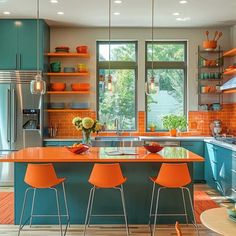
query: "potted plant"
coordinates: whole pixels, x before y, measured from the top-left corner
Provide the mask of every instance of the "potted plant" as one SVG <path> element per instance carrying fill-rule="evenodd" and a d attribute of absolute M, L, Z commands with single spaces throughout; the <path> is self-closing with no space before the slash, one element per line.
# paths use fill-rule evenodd
<path fill-rule="evenodd" d="M 156 124 L 152 122 L 153 123 L 150 123 L 149 127 L 151 132 L 155 132 L 156 128 Z"/>
<path fill-rule="evenodd" d="M 163 126 L 170 131 L 170 135 L 172 136 L 176 136 L 177 134 L 177 129 L 180 130 L 185 129 L 187 126 L 187 121 L 185 116 L 170 114 L 171 115 L 167 115 L 162 118 Z"/>

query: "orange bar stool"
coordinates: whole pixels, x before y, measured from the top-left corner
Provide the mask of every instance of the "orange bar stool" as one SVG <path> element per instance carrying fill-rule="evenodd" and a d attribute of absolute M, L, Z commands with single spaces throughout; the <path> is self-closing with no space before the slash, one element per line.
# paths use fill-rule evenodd
<path fill-rule="evenodd" d="M 31 226 L 33 217 L 58 217 L 59 226 L 60 228 L 61 236 L 63 235 L 62 223 L 61 222 L 61 217 L 66 217 L 67 219 L 67 224 L 64 233 L 65 236 L 66 234 L 67 229 L 70 220 L 68 208 L 64 182 L 66 178 L 58 178 L 52 164 L 28 164 L 24 180 L 30 187 L 27 188 L 25 192 L 23 203 L 22 211 L 21 212 L 19 228 L 18 235 L 20 235 L 20 232 L 28 221 L 30 220 L 30 228 Z M 57 214 L 53 215 L 38 215 L 34 214 L 34 209 L 36 190 L 43 189 L 47 189 L 45 188 L 55 191 L 56 202 L 57 206 Z M 22 220 L 24 215 L 25 207 L 25 205 L 28 193 L 31 190 L 33 190 L 33 196 L 31 208 L 31 212 L 30 217 L 26 220 L 24 224 L 22 224 Z M 58 191 L 55 186 L 60 185 L 58 184 L 62 184 L 63 193 L 66 213 L 66 215 L 62 215 L 60 212 L 60 207 L 58 195 Z"/>
<path fill-rule="evenodd" d="M 186 203 L 184 193 L 184 189 L 188 194 L 188 196 L 193 216 L 193 223 L 197 230 L 198 236 L 199 234 L 198 227 L 196 222 L 192 200 L 189 188 L 185 186 L 191 182 L 191 178 L 189 172 L 188 167 L 186 163 L 175 164 L 163 163 L 161 167 L 157 177 L 151 179 L 153 182 L 153 187 L 151 201 L 149 217 L 149 225 L 150 225 L 151 219 L 154 215 L 154 220 L 153 231 L 150 226 L 151 232 L 151 235 L 155 235 L 157 216 L 185 216 L 187 224 L 188 224 L 188 218 L 186 208 Z M 183 202 L 184 212 L 183 214 L 158 214 L 158 207 L 160 194 L 161 190 L 165 189 L 168 188 L 177 188 L 181 190 Z M 155 186 L 157 185 L 162 186 L 158 188 L 156 199 L 155 212 L 154 214 L 152 213 L 153 209 L 153 204 L 155 192 Z"/>
<path fill-rule="evenodd" d="M 87 226 L 89 226 L 91 217 L 96 216 L 94 217 L 101 216 L 106 216 L 110 217 L 115 216 L 119 216 L 124 217 L 126 228 L 126 232 L 128 236 L 129 234 L 129 230 L 128 226 L 126 209 L 124 196 L 123 185 L 126 181 L 126 179 L 123 175 L 119 163 L 114 163 L 116 164 L 94 164 L 94 166 L 90 175 L 88 182 L 94 186 L 90 189 L 90 191 L 88 203 L 85 221 L 84 232 L 84 236 L 86 233 Z M 97 215 L 92 214 L 93 202 L 94 200 L 95 190 L 100 188 L 102 189 L 106 189 L 111 188 L 116 189 L 120 191 L 123 210 L 123 214 L 107 215 L 109 214 L 103 215 Z"/>
<path fill-rule="evenodd" d="M 180 226 L 178 221 L 176 221 L 175 227 L 177 235 L 178 236 L 183 236 L 182 233 Z"/>

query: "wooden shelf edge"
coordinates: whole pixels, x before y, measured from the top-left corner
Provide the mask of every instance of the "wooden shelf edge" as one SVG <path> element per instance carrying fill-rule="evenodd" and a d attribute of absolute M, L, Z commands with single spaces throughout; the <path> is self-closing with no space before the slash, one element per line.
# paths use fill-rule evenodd
<path fill-rule="evenodd" d="M 51 112 L 63 112 L 61 113 L 68 112 L 88 112 L 93 110 L 87 109 L 47 109 L 44 111 Z"/>
<path fill-rule="evenodd" d="M 71 53 L 59 53 L 49 52 L 51 53 L 46 53 L 46 56 L 53 57 L 74 57 L 89 58 L 90 56 L 90 54 L 88 53 L 75 53 L 77 52 Z"/>
<path fill-rule="evenodd" d="M 91 92 L 89 91 L 47 91 L 47 94 L 88 94 Z"/>
<path fill-rule="evenodd" d="M 75 72 L 71 73 L 59 72 L 57 73 L 53 72 L 49 72 L 47 73 L 46 74 L 46 75 L 51 76 L 89 76 L 89 73 L 87 72 L 83 73 Z"/>
<path fill-rule="evenodd" d="M 234 48 L 230 50 L 225 52 L 223 55 L 225 57 L 229 57 L 236 56 L 236 48 Z"/>
<path fill-rule="evenodd" d="M 230 89 L 228 90 L 224 90 L 223 93 L 236 93 L 236 89 Z"/>

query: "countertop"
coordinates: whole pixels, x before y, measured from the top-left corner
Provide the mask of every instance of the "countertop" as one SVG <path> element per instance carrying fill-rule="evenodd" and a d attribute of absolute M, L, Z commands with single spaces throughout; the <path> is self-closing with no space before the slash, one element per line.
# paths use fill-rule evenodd
<path fill-rule="evenodd" d="M 180 162 L 203 162 L 204 158 L 185 149 L 181 147 L 165 147 L 158 153 L 149 153 L 144 147 L 132 148 L 120 148 L 119 150 L 125 153 L 124 155 L 108 155 L 107 153 L 112 151 L 116 151 L 118 148 L 102 148 L 92 147 L 88 152 L 81 154 L 76 154 L 72 153 L 64 147 L 32 147 L 28 148 L 25 148 L 21 150 L 7 155 L 3 157 L 1 157 L 0 162 L 42 162 L 40 163 L 47 162 L 103 162 L 140 162 Z M 138 155 L 130 155 L 126 153 L 136 153 Z"/>

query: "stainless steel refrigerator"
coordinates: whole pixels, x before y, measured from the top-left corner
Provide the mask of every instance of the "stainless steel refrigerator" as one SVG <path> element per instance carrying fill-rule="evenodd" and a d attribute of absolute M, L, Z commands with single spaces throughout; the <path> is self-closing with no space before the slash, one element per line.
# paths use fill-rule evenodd
<path fill-rule="evenodd" d="M 39 95 L 32 95 L 30 92 L 30 82 L 36 74 L 36 71 L 0 71 L 0 157 L 12 152 L 19 150 L 25 147 L 36 146 L 42 146 L 43 116 L 42 108 L 43 104 L 43 97 Z M 14 163 L 0 163 L 0 186 L 13 186 L 14 178 Z"/>

